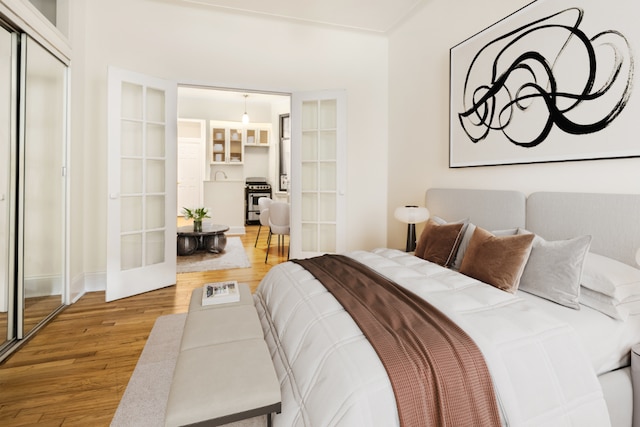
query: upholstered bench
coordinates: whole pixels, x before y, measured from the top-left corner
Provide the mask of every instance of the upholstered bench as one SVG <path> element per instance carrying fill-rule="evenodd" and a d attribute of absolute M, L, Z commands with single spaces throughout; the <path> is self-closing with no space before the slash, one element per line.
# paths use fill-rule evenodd
<path fill-rule="evenodd" d="M 280 387 L 248 285 L 239 284 L 241 297 L 239 302 L 207 306 L 201 306 L 202 288 L 193 291 L 166 409 L 165 426 L 203 425 L 215 426 L 266 414 L 269 426 L 271 413 L 280 412 L 281 404 Z"/>

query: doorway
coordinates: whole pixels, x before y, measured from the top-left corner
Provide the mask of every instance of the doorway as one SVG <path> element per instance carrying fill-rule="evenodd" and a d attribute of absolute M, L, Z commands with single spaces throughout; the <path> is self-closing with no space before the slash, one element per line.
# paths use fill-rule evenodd
<path fill-rule="evenodd" d="M 280 116 L 290 113 L 291 97 L 286 94 L 200 86 L 178 85 L 178 122 L 198 123 L 204 134 L 204 147 L 197 149 L 194 144 L 190 150 L 178 150 L 178 224 L 185 225 L 181 213 L 185 206 L 202 206 L 212 208 L 214 212 L 213 222 L 224 222 L 230 226 L 230 233 L 244 233 L 245 205 L 244 184 L 247 177 L 264 177 L 270 183 L 276 197 L 288 198 L 288 191 L 279 191 L 280 157 Z M 225 127 L 238 130 L 241 134 L 242 146 L 240 160 L 225 157 L 216 149 L 225 148 L 215 146 L 223 143 L 225 137 L 215 140 L 214 128 L 224 132 Z M 194 181 L 193 174 L 201 177 L 196 190 L 193 184 L 183 185 L 183 165 L 190 165 L 188 181 Z M 244 113 L 248 115 L 248 123 L 242 123 Z M 267 141 L 260 140 L 260 135 L 268 135 Z M 224 205 L 216 202 L 222 199 L 229 202 Z M 198 156 L 200 160 L 194 160 L 191 156 Z M 198 174 L 193 173 L 195 163 Z M 220 192 L 232 192 L 232 194 L 220 194 Z M 195 125 L 191 135 L 195 136 Z M 225 125 L 217 128 L 216 123 Z"/>

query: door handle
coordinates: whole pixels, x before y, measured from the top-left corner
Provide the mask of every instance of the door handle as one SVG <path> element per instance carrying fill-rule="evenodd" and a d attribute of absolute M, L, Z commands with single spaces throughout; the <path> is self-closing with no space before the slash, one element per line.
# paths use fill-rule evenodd
<path fill-rule="evenodd" d="M 109 196 L 110 199 L 114 200 L 119 198 L 119 194 L 117 193 L 111 193 Z"/>

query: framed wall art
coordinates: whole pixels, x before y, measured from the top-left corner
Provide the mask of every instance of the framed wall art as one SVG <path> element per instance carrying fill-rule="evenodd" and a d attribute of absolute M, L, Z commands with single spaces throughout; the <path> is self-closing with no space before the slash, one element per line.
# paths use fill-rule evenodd
<path fill-rule="evenodd" d="M 634 0 L 595 1 L 538 0 L 450 49 L 450 167 L 461 167 L 629 157 L 640 156 L 640 100 L 638 96 L 634 59 L 634 42 L 640 41 L 640 3 Z"/>

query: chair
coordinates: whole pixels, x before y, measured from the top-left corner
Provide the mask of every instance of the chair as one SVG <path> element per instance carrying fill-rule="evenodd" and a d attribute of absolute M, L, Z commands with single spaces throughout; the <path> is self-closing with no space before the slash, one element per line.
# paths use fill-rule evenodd
<path fill-rule="evenodd" d="M 290 207 L 289 203 L 281 202 L 272 202 L 269 208 L 269 222 L 270 230 L 267 245 L 267 251 L 265 259 L 265 263 L 267 263 L 270 246 L 271 238 L 274 233 L 278 236 L 278 248 L 281 249 L 281 238 L 284 246 L 284 236 L 290 234 Z M 289 257 L 289 253 L 288 251 L 287 260 Z"/>
<path fill-rule="evenodd" d="M 268 197 L 260 197 L 258 200 L 258 206 L 260 214 L 259 215 L 259 220 L 260 222 L 258 231 L 255 242 L 254 247 L 257 247 L 257 244 L 262 226 L 269 226 L 269 207 L 272 202 L 272 199 Z"/>

